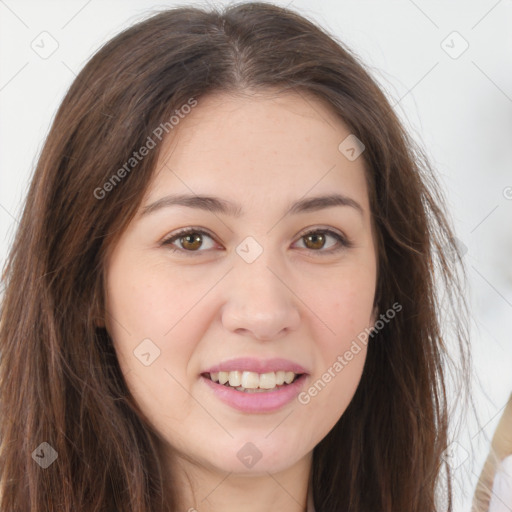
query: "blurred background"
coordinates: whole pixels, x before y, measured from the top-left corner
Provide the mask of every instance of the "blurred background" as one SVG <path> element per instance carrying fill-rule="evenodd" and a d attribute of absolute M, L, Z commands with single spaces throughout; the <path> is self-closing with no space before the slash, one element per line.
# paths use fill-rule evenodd
<path fill-rule="evenodd" d="M 512 319 L 512 0 L 480 0 L 476 1 L 374 0 L 276 0 L 271 3 L 289 7 L 317 22 L 358 55 L 384 90 L 413 137 L 426 152 L 443 186 L 459 245 L 463 253 L 469 280 L 468 298 L 472 309 L 472 353 L 474 369 L 473 392 L 478 415 L 461 416 L 455 442 L 447 456 L 455 476 L 456 512 L 469 511 L 474 488 L 489 448 L 490 441 L 512 389 L 512 336 L 508 331 L 508 324 Z M 3 266 L 17 226 L 17 221 L 39 153 L 56 111 L 70 84 L 94 51 L 120 31 L 154 11 L 177 5 L 220 6 L 234 3 L 226 1 L 153 3 L 147 0 L 79 0 L 57 1 L 0 0 L 0 261 Z M 452 385 L 450 389 L 451 399 L 456 402 L 458 390 Z"/>

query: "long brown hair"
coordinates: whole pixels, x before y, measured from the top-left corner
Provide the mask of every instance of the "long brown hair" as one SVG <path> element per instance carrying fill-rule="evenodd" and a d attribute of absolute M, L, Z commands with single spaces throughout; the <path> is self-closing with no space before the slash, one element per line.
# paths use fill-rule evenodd
<path fill-rule="evenodd" d="M 313 489 L 316 512 L 427 512 L 452 510 L 450 471 L 442 455 L 448 445 L 448 408 L 445 387 L 448 352 L 440 318 L 440 308 L 451 307 L 462 378 L 469 373 L 465 304 L 462 296 L 460 254 L 445 212 L 443 195 L 426 158 L 402 126 L 391 105 L 358 58 L 337 39 L 294 11 L 264 3 L 247 3 L 209 11 L 184 6 L 160 12 L 115 36 L 90 59 L 69 89 L 55 117 L 34 173 L 16 236 L 4 270 L 5 294 L 1 314 L 0 349 L 0 480 L 1 510 L 26 512 L 134 510 L 144 512 L 174 509 L 173 492 L 166 495 L 154 432 L 129 393 L 108 333 L 95 322 L 105 315 L 103 289 L 105 256 L 136 212 L 153 176 L 161 144 L 127 169 L 126 163 L 162 122 L 171 136 L 170 116 L 181 107 L 210 93 L 273 90 L 312 94 L 327 103 L 363 144 L 372 213 L 378 236 L 378 284 L 375 302 L 381 313 L 397 301 L 404 309 L 371 339 L 360 384 L 345 414 L 313 451 Z M 45 441 L 59 454 L 57 460 L 44 470 L 36 463 L 33 453 Z M 436 505 L 437 486 L 447 489 L 446 502 Z M 436 284 L 443 286 L 444 294 L 441 298 Z"/>

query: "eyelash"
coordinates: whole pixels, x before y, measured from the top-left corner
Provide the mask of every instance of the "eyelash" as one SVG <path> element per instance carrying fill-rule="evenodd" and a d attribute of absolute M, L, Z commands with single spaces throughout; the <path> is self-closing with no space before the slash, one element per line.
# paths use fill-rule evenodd
<path fill-rule="evenodd" d="M 334 231 L 329 229 L 318 228 L 314 230 L 306 232 L 299 237 L 299 240 L 309 235 L 313 235 L 321 233 L 331 236 L 337 240 L 340 245 L 336 248 L 327 250 L 326 251 L 322 250 L 306 249 L 313 253 L 320 253 L 313 256 L 329 255 L 338 252 L 343 249 L 353 247 L 353 243 L 345 237 Z M 188 257 L 205 251 L 198 250 L 194 251 L 187 250 L 172 246 L 173 242 L 190 234 L 195 234 L 206 235 L 211 238 L 214 239 L 212 235 L 202 229 L 193 227 L 180 230 L 168 238 L 161 242 L 161 246 L 166 246 L 173 252 L 179 252 L 183 253 Z"/>

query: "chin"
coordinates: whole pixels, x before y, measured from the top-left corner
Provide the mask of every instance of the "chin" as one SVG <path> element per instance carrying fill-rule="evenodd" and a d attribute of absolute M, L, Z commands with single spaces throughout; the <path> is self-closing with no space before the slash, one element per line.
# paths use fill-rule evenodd
<path fill-rule="evenodd" d="M 276 473 L 287 469 L 301 459 L 303 455 L 297 451 L 297 443 L 287 445 L 286 441 L 278 436 L 274 439 L 270 439 L 273 434 L 268 434 L 273 430 L 269 428 L 263 433 L 258 433 L 251 436 L 244 436 L 244 440 L 231 442 L 222 448 L 219 456 L 213 455 L 214 460 L 209 461 L 222 471 L 255 476 L 261 474 Z M 227 456 L 230 452 L 233 456 Z"/>

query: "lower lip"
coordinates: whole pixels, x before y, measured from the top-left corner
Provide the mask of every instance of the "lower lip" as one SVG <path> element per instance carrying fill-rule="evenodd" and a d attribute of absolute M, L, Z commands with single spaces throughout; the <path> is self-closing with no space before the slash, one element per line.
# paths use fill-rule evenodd
<path fill-rule="evenodd" d="M 300 392 L 305 382 L 307 375 L 303 374 L 292 383 L 284 386 L 276 390 L 270 390 L 266 392 L 261 392 L 251 393 L 237 390 L 215 382 L 208 378 L 203 376 L 201 378 L 213 391 L 219 399 L 228 405 L 242 412 L 257 413 L 270 412 L 278 410 L 293 400 Z"/>

